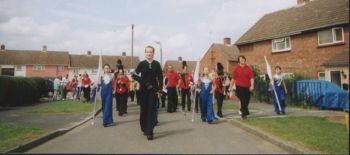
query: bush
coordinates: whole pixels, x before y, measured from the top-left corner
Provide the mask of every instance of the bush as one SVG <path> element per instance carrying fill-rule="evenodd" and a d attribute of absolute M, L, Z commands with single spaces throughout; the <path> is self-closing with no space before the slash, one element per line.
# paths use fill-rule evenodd
<path fill-rule="evenodd" d="M 253 94 L 253 97 L 257 99 L 258 101 L 263 102 L 270 103 L 272 104 L 273 103 L 273 99 L 272 98 L 273 92 L 271 91 L 269 91 L 269 85 L 267 81 L 263 77 L 259 76 L 262 75 L 259 69 L 255 66 L 251 66 L 252 69 L 254 73 L 254 79 L 255 77 L 254 84 L 255 90 Z M 288 92 L 285 102 L 288 105 L 298 105 L 302 103 L 300 103 L 294 102 L 293 98 L 294 88 L 294 83 L 295 85 L 296 81 L 303 80 L 311 79 L 309 77 L 296 73 L 296 74 L 289 76 L 285 77 L 284 81 L 286 85 Z"/>
<path fill-rule="evenodd" d="M 47 93 L 45 89 L 47 87 L 45 84 L 45 80 L 41 78 L 34 78 L 16 77 L 0 76 L 0 106 L 21 106 L 35 103 L 39 101 L 41 97 L 45 96 Z"/>

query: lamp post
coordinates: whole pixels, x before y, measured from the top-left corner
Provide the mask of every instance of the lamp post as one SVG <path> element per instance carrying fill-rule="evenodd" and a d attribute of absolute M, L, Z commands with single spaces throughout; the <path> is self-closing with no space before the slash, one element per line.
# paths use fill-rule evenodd
<path fill-rule="evenodd" d="M 160 46 L 160 63 L 162 67 L 163 63 L 162 60 L 162 54 L 163 56 L 162 51 L 162 46 L 160 41 L 153 41 Z"/>

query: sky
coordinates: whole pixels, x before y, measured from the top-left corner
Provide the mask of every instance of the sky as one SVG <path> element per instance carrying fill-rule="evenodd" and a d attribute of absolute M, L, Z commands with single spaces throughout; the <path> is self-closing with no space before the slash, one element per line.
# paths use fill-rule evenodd
<path fill-rule="evenodd" d="M 134 55 L 139 56 L 141 60 L 144 59 L 144 46 L 151 45 L 156 48 L 155 60 L 159 60 L 160 46 L 154 42 L 158 41 L 162 44 L 163 60 L 176 60 L 180 55 L 185 60 L 198 60 L 208 49 L 212 43 L 223 43 L 223 37 L 230 37 L 232 44 L 263 16 L 269 13 L 295 6 L 298 0 L 0 0 L 0 43 L 4 43 L 7 49 L 30 50 L 41 50 L 43 45 L 47 46 L 48 50 L 63 51 L 68 51 L 73 54 L 84 54 L 90 50 L 93 54 L 120 55 L 124 52 L 131 56 L 131 24 L 134 24 Z"/>

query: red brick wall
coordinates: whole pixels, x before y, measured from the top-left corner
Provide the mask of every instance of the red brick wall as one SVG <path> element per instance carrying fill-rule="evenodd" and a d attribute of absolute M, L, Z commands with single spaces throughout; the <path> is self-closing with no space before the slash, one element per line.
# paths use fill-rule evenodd
<path fill-rule="evenodd" d="M 66 66 L 64 67 L 64 71 L 58 71 L 58 66 L 54 65 L 45 65 L 45 70 L 41 71 L 39 71 L 33 70 L 33 65 L 27 65 L 26 68 L 26 76 L 29 77 L 55 77 L 59 75 L 65 76 L 65 75 L 69 73 L 68 68 L 68 66 Z"/>
<path fill-rule="evenodd" d="M 235 62 L 229 61 L 225 55 L 216 48 L 212 46 L 211 46 L 208 51 L 201 60 L 200 63 L 200 72 L 202 72 L 204 68 L 205 67 L 209 67 L 210 71 L 215 70 L 216 66 L 216 65 L 218 62 L 222 63 L 224 67 L 224 71 L 227 72 L 231 73 L 234 67 L 237 63 Z"/>
<path fill-rule="evenodd" d="M 242 46 L 238 46 L 242 55 L 245 55 L 247 59 L 247 63 L 258 66 L 262 73 L 266 73 L 266 68 L 264 60 L 264 55 L 266 55 L 270 63 L 273 68 L 277 65 L 282 67 L 283 72 L 298 73 L 306 75 L 314 79 L 317 79 L 317 72 L 326 70 L 321 66 L 325 61 L 334 56 L 338 52 L 350 49 L 349 48 L 349 31 L 348 27 L 344 27 L 344 43 L 325 47 L 318 47 L 318 35 L 317 31 L 294 36 L 291 36 L 291 51 L 279 53 L 272 53 L 272 42 L 271 40 L 259 42 Z"/>

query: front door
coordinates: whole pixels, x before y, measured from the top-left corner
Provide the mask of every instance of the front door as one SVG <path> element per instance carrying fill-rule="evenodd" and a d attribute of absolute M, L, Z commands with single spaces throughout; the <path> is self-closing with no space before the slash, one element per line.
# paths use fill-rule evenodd
<path fill-rule="evenodd" d="M 330 72 L 331 76 L 331 82 L 334 83 L 340 87 L 341 87 L 341 72 L 339 71 L 332 71 Z"/>
<path fill-rule="evenodd" d="M 14 76 L 14 68 L 2 68 L 1 71 L 1 75 L 6 76 Z"/>

